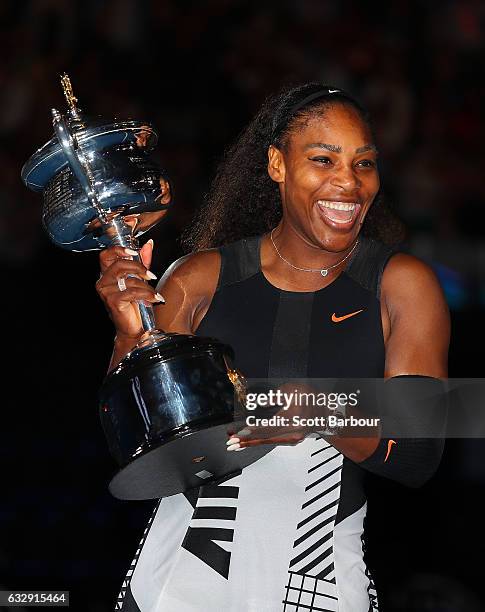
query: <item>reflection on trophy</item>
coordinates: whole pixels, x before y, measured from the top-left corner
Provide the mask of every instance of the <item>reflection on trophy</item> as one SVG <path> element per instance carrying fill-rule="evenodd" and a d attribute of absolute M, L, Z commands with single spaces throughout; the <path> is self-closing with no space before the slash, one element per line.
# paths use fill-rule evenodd
<path fill-rule="evenodd" d="M 145 333 L 142 340 L 107 376 L 100 392 L 100 416 L 111 452 L 121 468 L 110 483 L 111 494 L 122 499 L 146 499 L 172 495 L 217 479 L 249 465 L 269 451 L 263 447 L 248 448 L 242 453 L 226 453 L 227 433 L 241 412 L 245 380 L 231 366 L 233 350 L 216 339 L 170 333 L 155 329 L 153 307 L 139 303 L 140 315 Z M 96 250 L 112 245 L 120 245 L 138 251 L 138 237 L 162 219 L 173 198 L 170 181 L 149 156 L 158 141 L 155 129 L 148 123 L 130 120 L 109 122 L 85 117 L 79 108 L 68 77 L 64 75 L 61 80 L 68 107 L 65 116 L 53 109 L 54 136 L 29 159 L 22 170 L 22 179 L 29 188 L 43 193 L 43 224 L 52 241 L 63 248 L 74 251 Z"/>

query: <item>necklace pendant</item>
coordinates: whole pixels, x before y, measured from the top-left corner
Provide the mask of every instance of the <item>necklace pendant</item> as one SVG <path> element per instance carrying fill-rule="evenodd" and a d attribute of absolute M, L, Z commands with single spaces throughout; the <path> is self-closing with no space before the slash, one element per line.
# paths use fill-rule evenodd
<path fill-rule="evenodd" d="M 328 273 L 328 269 L 322 269 L 320 272 L 323 277 L 326 277 Z"/>

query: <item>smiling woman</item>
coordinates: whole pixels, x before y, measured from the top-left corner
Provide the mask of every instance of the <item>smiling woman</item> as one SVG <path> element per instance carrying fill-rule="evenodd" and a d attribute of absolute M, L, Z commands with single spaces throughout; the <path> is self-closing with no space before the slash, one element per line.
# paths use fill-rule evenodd
<path fill-rule="evenodd" d="M 326 109 L 342 107 L 356 114 L 369 135 L 368 145 L 374 150 L 370 158 L 375 166 L 377 154 L 369 118 L 366 112 L 356 101 L 343 91 L 333 88 L 326 88 L 318 83 L 311 83 L 270 96 L 239 139 L 227 152 L 222 162 L 207 199 L 206 206 L 202 207 L 194 224 L 184 232 L 184 242 L 188 252 L 222 245 L 250 235 L 261 235 L 277 225 L 283 214 L 278 186 L 270 178 L 267 171 L 268 161 L 268 150 L 271 144 L 283 151 L 287 149 L 290 137 L 299 132 L 313 118 L 326 118 Z M 396 244 L 403 238 L 404 230 L 403 225 L 386 204 L 383 195 L 378 192 L 362 228 L 363 234 L 388 244 Z M 328 153 L 339 153 L 333 150 L 338 143 L 323 141 L 330 148 L 318 151 L 322 158 L 321 164 L 327 164 Z M 309 139 L 308 144 L 316 143 Z M 363 158 L 362 165 L 367 163 Z"/>
<path fill-rule="evenodd" d="M 446 376 L 449 333 L 448 312 L 439 286 L 428 266 L 387 246 L 399 237 L 400 227 L 380 201 L 376 148 L 365 112 L 349 95 L 333 87 L 311 84 L 284 92 L 268 100 L 223 161 L 206 205 L 186 235 L 186 243 L 195 251 L 171 265 L 156 287 L 166 300 L 156 308 L 157 326 L 168 331 L 216 337 L 234 347 L 237 367 L 248 377 L 284 379 L 327 378 L 390 378 L 408 375 L 440 378 Z M 337 436 L 304 438 L 297 430 L 287 437 L 263 436 L 249 427 L 228 439 L 228 452 L 263 443 L 273 444 L 271 451 L 250 466 L 220 482 L 160 501 L 120 596 L 119 609 L 130 612 L 230 610 L 234 612 L 314 611 L 375 612 L 378 608 L 376 591 L 363 557 L 363 523 L 366 512 L 364 480 L 368 471 L 417 487 L 430 477 L 440 461 L 442 440 L 393 440 L 381 439 L 377 431 L 365 438 Z M 155 290 L 139 279 L 122 292 L 118 288 L 119 276 L 133 271 L 146 278 L 118 246 L 101 253 L 102 276 L 97 285 L 117 330 L 112 367 L 132 348 L 143 332 L 133 304 L 139 299 L 154 301 Z M 148 242 L 141 253 L 148 269 L 152 247 Z"/>

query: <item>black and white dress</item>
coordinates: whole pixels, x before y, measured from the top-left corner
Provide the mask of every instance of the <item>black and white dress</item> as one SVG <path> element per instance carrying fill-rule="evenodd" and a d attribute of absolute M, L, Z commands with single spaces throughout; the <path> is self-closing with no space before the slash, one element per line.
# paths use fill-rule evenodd
<path fill-rule="evenodd" d="M 219 483 L 160 500 L 123 584 L 115 609 L 125 612 L 287 612 L 302 611 L 377 612 L 376 591 L 363 558 L 363 538 L 366 501 L 363 489 L 364 470 L 341 454 L 323 438 L 310 436 L 295 446 L 277 446 L 257 462 Z M 383 377 L 384 367 L 384 347 L 379 298 L 380 277 L 392 251 L 363 237 L 346 269 L 328 286 L 316 292 L 290 292 L 277 289 L 266 280 L 260 268 L 260 238 L 251 238 L 223 247 L 219 284 L 209 309 L 196 333 L 216 337 L 234 347 L 237 367 L 251 378 L 347 378 Z M 357 313 L 336 325 L 331 314 Z"/>

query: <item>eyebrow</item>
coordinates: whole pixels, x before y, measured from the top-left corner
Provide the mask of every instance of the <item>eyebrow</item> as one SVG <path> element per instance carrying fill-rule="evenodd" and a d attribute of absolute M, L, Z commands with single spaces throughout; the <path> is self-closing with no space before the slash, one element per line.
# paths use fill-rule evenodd
<path fill-rule="evenodd" d="M 336 153 L 342 153 L 342 147 L 338 145 L 326 144 L 328 143 L 315 142 L 317 143 L 311 143 L 305 146 L 304 149 L 305 151 L 309 149 L 316 148 L 320 148 Z M 377 149 L 375 145 L 371 144 L 367 144 L 363 146 L 356 149 L 354 153 L 359 154 L 364 153 L 368 151 L 374 151 L 377 155 Z"/>
<path fill-rule="evenodd" d="M 373 144 L 367 144 L 363 146 L 358 148 L 357 148 L 355 152 L 358 154 L 367 152 L 368 151 L 372 151 L 376 153 L 377 155 L 377 149 L 375 145 Z"/>

